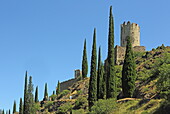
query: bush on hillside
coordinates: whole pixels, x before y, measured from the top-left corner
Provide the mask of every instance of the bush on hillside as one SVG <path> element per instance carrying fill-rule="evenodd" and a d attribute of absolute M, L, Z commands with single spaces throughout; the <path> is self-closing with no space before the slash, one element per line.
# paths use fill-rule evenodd
<path fill-rule="evenodd" d="M 116 109 L 116 100 L 114 99 L 109 99 L 105 100 L 100 100 L 96 102 L 95 103 L 92 107 L 91 110 L 91 112 L 89 113 L 94 114 L 109 114 L 114 110 Z"/>
<path fill-rule="evenodd" d="M 88 101 L 87 98 L 80 96 L 75 102 L 75 109 L 80 109 L 81 108 L 86 109 L 88 105 Z"/>
<path fill-rule="evenodd" d="M 64 90 L 60 93 L 59 98 L 59 99 L 68 94 L 69 93 L 71 92 L 68 90 Z"/>
<path fill-rule="evenodd" d="M 50 99 L 53 101 L 57 99 L 57 95 L 54 95 L 54 94 L 50 96 Z"/>
<path fill-rule="evenodd" d="M 66 113 L 71 112 L 73 106 L 72 105 L 70 102 L 68 102 L 64 104 L 58 108 L 58 110 L 57 114 L 59 113 L 60 114 L 60 113 L 63 114 L 68 114 Z"/>

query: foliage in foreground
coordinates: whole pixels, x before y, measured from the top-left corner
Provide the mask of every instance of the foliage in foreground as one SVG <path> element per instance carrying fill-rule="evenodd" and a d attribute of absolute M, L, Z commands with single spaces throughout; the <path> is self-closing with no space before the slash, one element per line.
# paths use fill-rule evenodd
<path fill-rule="evenodd" d="M 93 107 L 91 108 L 91 112 L 89 113 L 94 114 L 108 114 L 112 112 L 116 107 L 116 100 L 115 99 L 111 99 L 103 100 L 101 99 L 96 102 L 95 103 Z"/>

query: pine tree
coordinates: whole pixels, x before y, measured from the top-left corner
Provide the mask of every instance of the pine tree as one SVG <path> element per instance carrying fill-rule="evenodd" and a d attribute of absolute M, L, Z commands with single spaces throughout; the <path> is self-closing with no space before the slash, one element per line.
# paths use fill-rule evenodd
<path fill-rule="evenodd" d="M 19 114 L 23 114 L 23 107 L 22 102 L 22 98 L 20 98 L 19 110 Z"/>
<path fill-rule="evenodd" d="M 28 102 L 29 100 L 28 105 L 29 108 L 28 109 L 28 114 L 33 114 L 34 112 L 33 108 L 34 104 L 33 90 L 32 77 L 31 75 L 29 78 L 28 90 L 28 94 L 27 92 L 28 96 Z"/>
<path fill-rule="evenodd" d="M 107 79 L 107 95 L 106 93 L 107 98 L 115 98 L 117 97 L 117 93 L 116 80 L 114 68 L 115 63 L 114 56 L 114 25 L 112 11 L 112 5 L 110 8 L 109 24 L 109 29 L 108 44 L 108 64 Z"/>
<path fill-rule="evenodd" d="M 35 103 L 39 102 L 38 99 L 38 86 L 36 87 L 35 96 Z"/>
<path fill-rule="evenodd" d="M 127 43 L 126 48 L 125 58 L 122 72 L 122 84 L 123 96 L 126 97 L 132 97 L 135 89 L 136 72 L 135 66 L 135 62 L 132 49 L 131 39 L 129 36 L 125 39 L 127 39 Z"/>
<path fill-rule="evenodd" d="M 28 86 L 27 79 L 27 70 L 25 76 L 25 81 L 24 94 L 24 103 L 23 112 L 24 114 L 28 114 L 29 107 L 28 103 L 29 105 L 28 96 L 28 89 L 27 84 Z"/>
<path fill-rule="evenodd" d="M 16 113 L 16 101 L 14 101 L 13 108 L 13 114 Z"/>
<path fill-rule="evenodd" d="M 47 83 L 45 84 L 44 97 L 45 102 L 48 98 L 48 92 L 47 87 Z"/>
<path fill-rule="evenodd" d="M 58 79 L 58 82 L 56 92 L 57 98 L 59 96 L 60 92 L 60 83 Z"/>
<path fill-rule="evenodd" d="M 88 100 L 89 104 L 89 110 L 91 110 L 91 108 L 94 104 L 94 103 L 97 99 L 97 75 L 96 71 L 97 61 L 96 46 L 96 29 L 94 29 L 93 42 L 92 50 L 91 63 L 90 79 L 89 86 Z"/>
<path fill-rule="evenodd" d="M 98 66 L 97 79 L 97 99 L 101 99 L 102 98 L 101 94 L 102 90 L 101 88 L 102 84 L 102 80 L 103 76 L 101 76 L 101 67 L 102 69 L 101 65 L 102 61 L 101 63 L 101 47 L 99 47 L 98 60 Z"/>
<path fill-rule="evenodd" d="M 82 66 L 82 76 L 83 78 L 87 77 L 88 69 L 87 55 L 86 48 L 86 40 L 85 38 L 84 45 L 83 55 Z"/>

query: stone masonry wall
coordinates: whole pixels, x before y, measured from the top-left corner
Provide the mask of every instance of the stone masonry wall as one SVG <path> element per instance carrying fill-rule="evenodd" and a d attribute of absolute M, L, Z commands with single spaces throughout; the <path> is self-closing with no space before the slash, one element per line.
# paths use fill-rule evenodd
<path fill-rule="evenodd" d="M 132 47 L 136 46 L 140 46 L 140 29 L 139 25 L 135 23 L 130 23 L 129 20 L 126 24 L 125 21 L 122 25 L 121 23 L 121 44 L 119 44 L 123 47 L 126 47 L 126 43 L 127 41 L 126 40 L 127 36 L 130 36 L 132 41 Z"/>
<path fill-rule="evenodd" d="M 118 65 L 122 65 L 124 62 L 125 55 L 126 47 L 123 47 L 116 45 L 115 50 L 115 63 Z M 143 46 L 135 46 L 134 48 L 133 46 L 133 51 L 136 52 L 144 52 L 145 51 L 145 47 Z"/>
<path fill-rule="evenodd" d="M 73 79 L 68 80 L 60 83 L 60 91 L 66 90 L 67 89 L 71 86 L 76 82 L 77 82 L 77 79 L 73 78 Z"/>

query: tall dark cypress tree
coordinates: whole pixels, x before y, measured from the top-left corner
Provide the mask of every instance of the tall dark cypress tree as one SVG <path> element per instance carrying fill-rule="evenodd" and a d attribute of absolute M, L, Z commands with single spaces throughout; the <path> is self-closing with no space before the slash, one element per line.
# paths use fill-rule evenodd
<path fill-rule="evenodd" d="M 135 89 L 136 72 L 135 66 L 135 62 L 132 49 L 131 38 L 129 36 L 125 39 L 127 39 L 126 51 L 124 63 L 122 73 L 122 84 L 123 96 L 126 97 L 132 97 Z"/>
<path fill-rule="evenodd" d="M 58 79 L 58 82 L 56 92 L 57 98 L 59 96 L 60 92 L 60 83 Z"/>
<path fill-rule="evenodd" d="M 12 114 L 10 112 L 10 108 L 9 110 L 9 114 Z"/>
<path fill-rule="evenodd" d="M 28 94 L 27 92 L 28 96 L 28 102 L 29 100 L 28 105 L 29 108 L 28 109 L 28 114 L 33 114 L 34 112 L 33 107 L 34 103 L 34 99 L 33 92 L 34 91 L 33 88 L 32 80 L 32 76 L 30 76 L 29 79 L 28 90 Z"/>
<path fill-rule="evenodd" d="M 100 81 L 101 81 L 100 87 L 99 91 L 100 89 L 100 93 L 101 99 L 105 99 L 106 97 L 106 78 L 105 74 L 104 65 L 105 64 L 101 63 L 101 67 L 100 70 L 101 68 L 100 73 L 101 78 L 102 77 Z"/>
<path fill-rule="evenodd" d="M 84 45 L 83 55 L 82 66 L 82 76 L 83 78 L 87 77 L 88 69 L 87 55 L 86 48 L 86 40 L 85 38 Z"/>
<path fill-rule="evenodd" d="M 96 29 L 94 29 L 93 42 L 92 50 L 91 63 L 90 79 L 89 86 L 88 99 L 89 105 L 89 109 L 91 112 L 91 108 L 94 104 L 94 103 L 97 99 L 97 75 L 96 71 L 97 61 L 96 44 Z"/>
<path fill-rule="evenodd" d="M 14 101 L 13 108 L 13 114 L 16 113 L 16 101 Z"/>
<path fill-rule="evenodd" d="M 48 98 L 48 92 L 47 83 L 45 84 L 44 97 L 45 102 Z"/>
<path fill-rule="evenodd" d="M 35 103 L 39 102 L 38 99 L 38 86 L 36 87 L 35 96 Z"/>
<path fill-rule="evenodd" d="M 28 114 L 29 107 L 28 103 L 29 105 L 28 96 L 28 89 L 27 84 L 28 86 L 27 79 L 27 72 L 26 70 L 25 76 L 25 80 L 24 93 L 24 103 L 23 112 L 24 114 Z"/>
<path fill-rule="evenodd" d="M 19 114 L 23 114 L 23 109 L 22 98 L 20 98 L 19 110 Z"/>
<path fill-rule="evenodd" d="M 2 114 L 6 114 L 5 113 L 3 108 Z"/>
<path fill-rule="evenodd" d="M 97 78 L 97 99 L 101 99 L 102 98 L 101 93 L 102 92 L 101 89 L 102 80 L 103 76 L 101 76 L 101 47 L 99 47 L 98 60 L 98 65 Z"/>
<path fill-rule="evenodd" d="M 115 98 L 117 97 L 117 93 L 116 80 L 114 68 L 115 63 L 114 54 L 114 25 L 112 11 L 112 5 L 110 8 L 109 24 L 109 29 L 108 44 L 108 64 L 107 79 L 107 95 L 106 93 L 107 98 Z"/>

